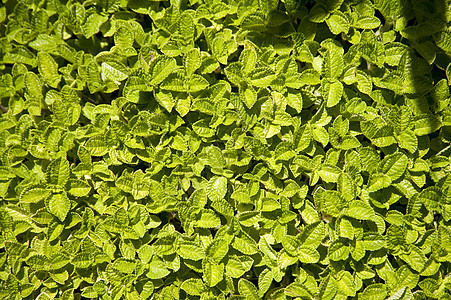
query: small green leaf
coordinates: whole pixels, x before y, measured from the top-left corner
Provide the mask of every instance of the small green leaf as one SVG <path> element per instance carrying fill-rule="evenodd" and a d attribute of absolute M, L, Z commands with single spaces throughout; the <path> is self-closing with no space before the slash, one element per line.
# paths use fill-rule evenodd
<path fill-rule="evenodd" d="M 442 125 L 440 117 L 435 115 L 429 114 L 423 114 L 419 116 L 418 116 L 414 123 L 415 127 L 414 131 L 416 135 L 421 136 L 429 134 L 434 132 L 439 129 Z"/>
<path fill-rule="evenodd" d="M 380 19 L 374 16 L 362 16 L 357 19 L 358 20 L 354 23 L 354 27 L 361 29 L 372 29 L 377 28 L 380 24 Z"/>
<path fill-rule="evenodd" d="M 330 246 L 328 250 L 328 256 L 330 260 L 335 261 L 344 260 L 348 258 L 349 254 L 349 247 L 342 242 L 343 241 L 335 240 Z"/>
<path fill-rule="evenodd" d="M 20 198 L 20 202 L 25 203 L 37 203 L 48 198 L 51 194 L 51 191 L 47 189 L 38 187 L 33 187 L 26 189 L 21 193 Z"/>
<path fill-rule="evenodd" d="M 38 66 L 39 72 L 41 75 L 45 83 L 54 88 L 56 88 L 58 85 L 61 79 L 61 75 L 58 74 L 58 65 L 55 61 L 51 55 L 45 52 L 38 52 L 37 56 L 38 60 Z"/>
<path fill-rule="evenodd" d="M 355 183 L 349 174 L 342 172 L 339 176 L 337 182 L 337 188 L 341 195 L 346 201 L 350 201 L 356 198 L 356 187 Z"/>
<path fill-rule="evenodd" d="M 173 72 L 175 71 L 177 66 L 176 63 L 175 59 L 165 56 L 157 56 L 151 63 L 149 67 L 149 71 L 151 74 L 152 79 L 150 83 L 153 85 L 157 85 L 159 84 L 165 79 Z"/>
<path fill-rule="evenodd" d="M 70 179 L 68 183 L 69 183 L 70 189 L 69 187 L 68 193 L 74 196 L 79 197 L 83 197 L 88 195 L 91 190 L 91 186 L 86 182 L 81 180 L 75 179 Z"/>
<path fill-rule="evenodd" d="M 206 254 L 204 249 L 198 245 L 192 242 L 185 241 L 181 241 L 177 247 L 176 251 L 182 258 L 194 260 L 196 261 L 204 258 Z"/>
<path fill-rule="evenodd" d="M 190 77 L 201 65 L 201 58 L 200 51 L 197 49 L 192 49 L 186 53 L 184 59 L 184 63 L 185 71 L 188 77 Z"/>
<path fill-rule="evenodd" d="M 331 32 L 336 35 L 342 33 L 347 34 L 350 28 L 350 25 L 348 20 L 346 16 L 340 11 L 335 11 L 326 21 L 327 25 L 328 25 Z"/>
<path fill-rule="evenodd" d="M 203 266 L 203 279 L 206 285 L 210 287 L 214 287 L 215 286 L 223 280 L 224 272 L 224 264 L 222 263 L 218 264 L 217 262 L 210 260 L 204 260 L 202 264 Z"/>
<path fill-rule="evenodd" d="M 180 288 L 185 291 L 188 295 L 195 296 L 199 296 L 203 293 L 206 288 L 201 279 L 195 278 L 191 278 L 186 280 L 181 284 Z"/>
<path fill-rule="evenodd" d="M 303 263 L 309 263 L 313 264 L 318 262 L 320 258 L 320 255 L 318 251 L 312 247 L 306 246 L 302 246 L 298 248 L 297 249 L 297 256 L 300 262 Z"/>
<path fill-rule="evenodd" d="M 385 285 L 381 283 L 376 283 L 370 285 L 366 287 L 364 291 L 359 293 L 358 296 L 359 299 L 370 300 L 382 300 L 386 298 L 387 294 L 387 289 Z"/>
<path fill-rule="evenodd" d="M 252 71 L 249 75 L 251 84 L 257 87 L 264 88 L 265 88 L 271 84 L 272 82 L 276 77 L 274 71 L 268 68 L 262 68 L 257 68 Z"/>
<path fill-rule="evenodd" d="M 61 220 L 63 222 L 65 219 L 69 211 L 71 206 L 70 201 L 67 196 L 66 193 L 56 193 L 51 196 L 46 204 L 50 213 L 51 213 Z"/>
<path fill-rule="evenodd" d="M 372 220 L 374 217 L 374 211 L 370 205 L 365 202 L 357 200 L 356 201 L 352 201 L 349 205 L 347 211 L 346 209 L 345 215 L 359 220 Z"/>
<path fill-rule="evenodd" d="M 226 255 L 229 249 L 229 244 L 223 239 L 216 239 L 207 247 L 206 251 L 206 255 L 210 258 L 214 259 L 218 262 L 222 260 Z"/>
<path fill-rule="evenodd" d="M 329 183 L 334 182 L 335 184 L 338 180 L 342 172 L 338 167 L 328 164 L 323 164 L 318 171 L 318 173 L 322 180 Z"/>
<path fill-rule="evenodd" d="M 260 299 L 260 298 L 257 293 L 257 289 L 254 284 L 247 280 L 243 278 L 241 278 L 238 283 L 238 290 L 240 294 L 246 297 L 246 299 L 256 299 L 254 300 Z"/>
<path fill-rule="evenodd" d="M 219 176 L 213 176 L 208 182 L 206 186 L 206 189 L 207 195 L 212 201 L 219 200 L 224 198 L 227 192 L 227 180 L 225 177 Z"/>
<path fill-rule="evenodd" d="M 110 61 L 112 62 L 103 62 L 101 65 L 102 79 L 107 79 L 111 80 L 115 82 L 119 82 L 123 81 L 128 78 L 128 71 L 127 69 L 122 63 L 118 62 Z"/>
<path fill-rule="evenodd" d="M 399 179 L 404 173 L 406 169 L 408 164 L 408 160 L 407 156 L 402 153 L 399 152 L 385 157 L 381 162 L 379 168 L 381 172 L 387 175 L 391 178 L 392 181 L 395 181 Z"/>
<path fill-rule="evenodd" d="M 321 84 L 321 92 L 323 97 L 326 102 L 326 106 L 328 107 L 332 107 L 336 105 L 340 102 L 343 92 L 343 85 L 338 81 L 323 80 Z"/>
<path fill-rule="evenodd" d="M 201 91 L 205 89 L 209 86 L 209 82 L 202 76 L 197 74 L 193 74 L 190 79 L 188 84 L 189 86 L 188 91 L 192 93 Z"/>
<path fill-rule="evenodd" d="M 337 294 L 338 288 L 336 280 L 332 277 L 328 276 L 322 280 L 319 289 L 319 295 L 320 299 L 326 299 L 330 300 L 334 299 L 336 294 Z"/>
<path fill-rule="evenodd" d="M 195 223 L 196 225 L 195 224 L 196 227 L 205 228 L 213 228 L 217 227 L 221 225 L 221 221 L 220 219 L 213 211 L 204 209 L 206 210 L 202 210 L 199 217 Z"/>
<path fill-rule="evenodd" d="M 226 274 L 233 278 L 239 278 L 245 274 L 246 272 L 250 270 L 253 264 L 253 260 L 251 257 L 247 256 L 239 256 L 233 255 L 235 256 L 229 256 L 226 263 L 225 267 L 226 271 Z"/>
<path fill-rule="evenodd" d="M 256 102 L 257 100 L 257 93 L 253 87 L 249 85 L 245 84 L 241 85 L 239 90 L 241 99 L 242 99 L 247 108 L 251 109 Z"/>
<path fill-rule="evenodd" d="M 70 172 L 69 163 L 66 159 L 60 158 L 57 159 L 51 162 L 47 168 L 47 172 L 46 173 L 48 182 L 56 185 L 63 186 L 67 183 L 70 176 Z"/>
<path fill-rule="evenodd" d="M 148 270 L 146 274 L 146 276 L 150 279 L 160 279 L 165 277 L 170 274 L 170 272 L 162 261 L 156 260 L 154 260 L 148 264 Z"/>

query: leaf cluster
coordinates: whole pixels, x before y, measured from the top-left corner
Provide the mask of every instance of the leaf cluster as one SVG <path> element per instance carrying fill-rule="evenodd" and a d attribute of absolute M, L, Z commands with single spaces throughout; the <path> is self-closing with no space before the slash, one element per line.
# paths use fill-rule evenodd
<path fill-rule="evenodd" d="M 62 1 L 58 0 L 4 0 L 0 10 L 0 240 L 0 299 L 281 299 L 448 299 L 451 292 L 451 112 L 449 87 L 451 83 L 451 7 L 448 0 L 173 0 L 169 1 L 119 0 Z"/>

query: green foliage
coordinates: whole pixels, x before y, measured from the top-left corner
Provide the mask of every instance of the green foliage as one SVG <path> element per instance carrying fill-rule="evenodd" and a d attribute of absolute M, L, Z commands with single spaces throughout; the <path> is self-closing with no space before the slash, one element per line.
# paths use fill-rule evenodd
<path fill-rule="evenodd" d="M 449 299 L 451 292 L 451 108 L 450 104 L 451 66 L 451 8 L 449 0 L 217 0 L 29 1 L 2 0 L 0 16 L 0 299 L 327 299 Z"/>

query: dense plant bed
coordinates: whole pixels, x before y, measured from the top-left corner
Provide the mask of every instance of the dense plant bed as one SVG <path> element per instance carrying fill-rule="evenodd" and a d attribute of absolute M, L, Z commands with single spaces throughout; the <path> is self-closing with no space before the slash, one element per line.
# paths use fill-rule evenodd
<path fill-rule="evenodd" d="M 357 299 L 450 299 L 451 289 L 451 119 L 449 82 L 451 71 L 450 3 L 440 0 L 311 1 L 303 0 L 184 0 L 164 1 L 126 0 L 116 1 L 3 0 L 0 15 L 0 299 Z"/>

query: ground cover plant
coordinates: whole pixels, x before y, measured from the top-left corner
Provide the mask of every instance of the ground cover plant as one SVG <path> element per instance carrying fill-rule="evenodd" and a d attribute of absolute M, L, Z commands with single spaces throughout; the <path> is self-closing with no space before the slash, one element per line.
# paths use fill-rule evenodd
<path fill-rule="evenodd" d="M 451 126 L 450 93 L 451 59 L 450 2 L 439 0 L 320 0 L 175 0 L 167 1 L 123 0 L 74 1 L 56 0 L 4 0 L 0 10 L 0 299 L 315 299 L 450 299 L 451 289 Z"/>

